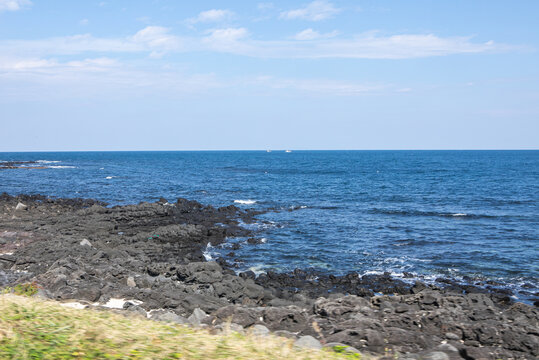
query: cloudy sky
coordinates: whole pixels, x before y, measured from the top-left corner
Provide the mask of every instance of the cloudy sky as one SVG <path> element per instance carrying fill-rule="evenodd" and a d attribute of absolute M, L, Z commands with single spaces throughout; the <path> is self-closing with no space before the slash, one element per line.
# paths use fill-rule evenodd
<path fill-rule="evenodd" d="M 163 0 L 74 1 L 0 0 L 0 151 L 69 150 L 310 149 L 539 149 L 539 44 L 538 1 L 457 0 L 445 1 L 360 0 L 270 1 L 185 1 Z"/>

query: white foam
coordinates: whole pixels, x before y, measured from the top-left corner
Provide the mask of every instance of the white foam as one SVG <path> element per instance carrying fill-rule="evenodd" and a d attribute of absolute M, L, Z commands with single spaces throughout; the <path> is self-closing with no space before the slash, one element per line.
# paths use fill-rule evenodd
<path fill-rule="evenodd" d="M 383 275 L 384 273 L 383 271 L 369 270 L 370 271 L 365 271 L 365 272 L 361 274 L 361 276 L 368 275 Z"/>
<path fill-rule="evenodd" d="M 467 214 L 465 213 L 454 213 L 456 214 L 451 214 L 451 216 L 458 217 L 463 216 L 467 216 Z"/>
<path fill-rule="evenodd" d="M 108 176 L 104 179 L 112 179 L 115 177 L 111 176 Z"/>
<path fill-rule="evenodd" d="M 211 252 L 212 248 L 213 250 L 213 246 L 208 241 L 208 243 L 205 250 L 204 249 L 203 255 L 207 262 L 213 260 L 213 259 Z"/>
<path fill-rule="evenodd" d="M 261 238 L 260 241 L 262 243 L 266 243 L 267 242 L 267 238 Z"/>
<path fill-rule="evenodd" d="M 257 265 L 257 266 L 248 267 L 250 268 L 248 270 L 252 271 L 257 276 L 266 272 L 264 269 L 265 268 L 261 265 Z"/>
<path fill-rule="evenodd" d="M 58 161 L 42 160 L 37 160 L 36 163 L 48 164 L 55 163 L 59 163 L 62 161 Z"/>
<path fill-rule="evenodd" d="M 255 204 L 256 202 L 256 200 L 252 200 L 248 199 L 250 200 L 234 200 L 234 203 L 242 204 L 244 205 L 248 205 Z"/>
<path fill-rule="evenodd" d="M 62 169 L 73 168 L 77 168 L 74 166 L 48 166 L 48 168 L 55 169 Z"/>

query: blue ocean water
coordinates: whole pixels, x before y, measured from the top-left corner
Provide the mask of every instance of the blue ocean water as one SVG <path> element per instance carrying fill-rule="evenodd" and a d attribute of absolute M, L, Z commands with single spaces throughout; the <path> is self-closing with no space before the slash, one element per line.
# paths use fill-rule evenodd
<path fill-rule="evenodd" d="M 228 152 L 72 152 L 50 153 L 0 153 L 0 160 L 42 160 L 40 164 L 51 168 L 39 170 L 0 170 L 0 191 L 11 194 L 38 193 L 60 197 L 96 198 L 114 204 L 136 203 L 165 197 L 172 203 L 179 196 L 218 206 L 232 204 L 259 209 L 278 208 L 283 210 L 262 215 L 260 224 L 244 225 L 258 228 L 265 242 L 258 245 L 246 245 L 234 253 L 241 269 L 261 270 L 270 268 L 282 271 L 309 267 L 338 274 L 354 271 L 361 273 L 389 271 L 399 277 L 407 271 L 427 281 L 442 276 L 470 282 L 493 281 L 514 289 L 518 298 L 533 298 L 539 289 L 539 151 L 296 151 L 289 153 L 282 151 L 232 151 Z M 226 249 L 209 249 L 214 255 L 231 251 Z M 230 242 L 246 240 L 230 238 Z"/>

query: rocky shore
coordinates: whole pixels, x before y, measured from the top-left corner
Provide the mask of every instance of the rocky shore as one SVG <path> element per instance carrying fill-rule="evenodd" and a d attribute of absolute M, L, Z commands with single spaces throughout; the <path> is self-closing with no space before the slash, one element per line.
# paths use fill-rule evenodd
<path fill-rule="evenodd" d="M 38 195 L 13 197 L 3 193 L 0 197 L 0 287 L 32 282 L 38 286 L 42 295 L 75 306 L 111 307 L 161 320 L 205 326 L 219 332 L 228 322 L 236 330 L 249 329 L 261 333 L 271 331 L 279 335 L 297 339 L 298 345 L 316 347 L 344 344 L 361 352 L 407 359 L 536 359 L 539 355 L 539 312 L 536 306 L 513 302 L 507 294 L 459 284 L 449 281 L 442 287 L 420 283 L 408 284 L 387 274 L 359 276 L 354 273 L 343 276 L 335 276 L 300 270 L 287 274 L 270 272 L 257 276 L 251 272 L 237 274 L 225 260 L 206 261 L 204 251 L 209 243 L 214 246 L 224 243 L 228 237 L 252 236 L 251 231 L 240 226 L 240 222 L 251 223 L 259 213 L 230 206 L 218 208 L 183 199 L 170 203 L 163 199 L 154 203 L 109 207 L 100 201 L 79 199 L 52 199 Z"/>
<path fill-rule="evenodd" d="M 5 169 L 44 169 L 48 168 L 47 166 L 43 166 L 39 163 L 36 161 L 4 161 L 0 162 L 0 170 Z"/>

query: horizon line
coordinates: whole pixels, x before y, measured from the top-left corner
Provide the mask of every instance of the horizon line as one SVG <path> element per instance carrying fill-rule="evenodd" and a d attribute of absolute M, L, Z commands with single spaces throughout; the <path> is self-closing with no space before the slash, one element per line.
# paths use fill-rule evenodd
<path fill-rule="evenodd" d="M 476 149 L 468 149 L 464 148 L 460 149 L 382 149 L 305 149 L 283 148 L 278 149 L 188 149 L 166 150 L 29 150 L 7 151 L 0 151 L 0 153 L 57 153 L 62 152 L 66 153 L 85 152 L 284 152 L 288 151 L 293 152 L 336 151 L 538 151 L 539 148 L 516 148 L 498 149 L 494 148 Z"/>

